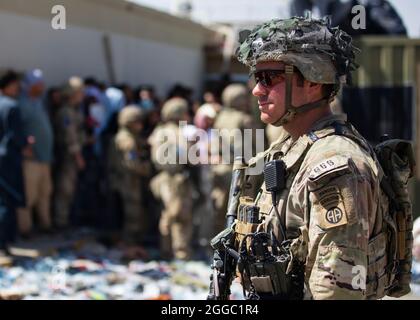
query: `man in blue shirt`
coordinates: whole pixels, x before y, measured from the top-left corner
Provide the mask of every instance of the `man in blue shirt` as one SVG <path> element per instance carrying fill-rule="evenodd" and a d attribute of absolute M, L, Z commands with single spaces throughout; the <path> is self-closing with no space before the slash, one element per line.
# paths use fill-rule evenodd
<path fill-rule="evenodd" d="M 19 75 L 13 71 L 6 71 L 0 75 L 0 251 L 6 248 L 6 245 L 14 240 L 16 232 L 16 217 L 15 208 L 25 205 L 25 198 L 22 173 L 22 151 L 26 143 L 22 131 L 20 113 L 16 99 L 19 93 Z"/>
<path fill-rule="evenodd" d="M 32 230 L 32 210 L 36 209 L 42 231 L 49 231 L 51 226 L 50 199 L 52 193 L 51 170 L 51 165 L 53 157 L 53 130 L 45 107 L 42 98 L 45 89 L 43 75 L 41 70 L 37 69 L 26 73 L 23 80 L 24 92 L 20 105 L 23 125 L 23 133 L 30 138 L 32 144 L 30 150 L 25 153 L 23 167 L 25 183 L 26 199 L 26 207 L 18 210 L 18 222 L 19 230 L 22 236 L 28 236 Z"/>

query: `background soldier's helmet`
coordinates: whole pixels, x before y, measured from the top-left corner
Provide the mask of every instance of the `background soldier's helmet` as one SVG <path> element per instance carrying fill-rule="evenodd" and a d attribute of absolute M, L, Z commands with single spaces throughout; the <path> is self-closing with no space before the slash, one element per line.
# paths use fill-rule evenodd
<path fill-rule="evenodd" d="M 246 86 L 241 84 L 232 84 L 227 86 L 224 90 L 222 94 L 222 103 L 224 107 L 226 107 L 238 109 L 243 109 L 247 106 L 249 99 L 249 94 L 248 90 Z"/>
<path fill-rule="evenodd" d="M 145 113 L 137 106 L 131 105 L 123 108 L 120 112 L 118 118 L 118 123 L 120 127 L 126 127 L 131 123 L 138 121 L 142 121 L 144 119 Z"/>
<path fill-rule="evenodd" d="M 177 98 L 172 98 L 170 99 L 163 105 L 161 115 L 163 121 L 176 121 L 181 120 L 188 111 L 188 103 L 185 99 L 176 97 Z"/>
<path fill-rule="evenodd" d="M 83 80 L 79 77 L 71 77 L 66 85 L 63 87 L 62 92 L 63 98 L 66 99 L 70 98 L 71 96 L 80 91 L 83 91 L 85 87 L 84 86 Z"/>
<path fill-rule="evenodd" d="M 352 44 L 352 38 L 345 32 L 336 28 L 332 28 L 328 19 L 316 19 L 297 17 L 289 19 L 275 19 L 255 27 L 252 31 L 248 30 L 241 31 L 239 37 L 240 45 L 236 53 L 239 61 L 250 67 L 252 72 L 258 62 L 269 61 L 281 61 L 287 64 L 295 66 L 307 80 L 316 83 L 337 84 L 352 80 L 349 77 L 351 71 L 356 70 L 355 57 L 355 48 Z"/>

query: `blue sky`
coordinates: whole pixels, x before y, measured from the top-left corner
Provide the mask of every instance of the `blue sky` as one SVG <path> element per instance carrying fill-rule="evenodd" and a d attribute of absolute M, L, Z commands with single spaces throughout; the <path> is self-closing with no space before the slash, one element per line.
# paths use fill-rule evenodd
<path fill-rule="evenodd" d="M 193 14 L 193 19 L 197 20 L 203 23 L 210 22 L 236 22 L 240 21 L 249 22 L 257 20 L 266 20 L 275 17 L 285 17 L 285 12 L 289 0 L 191 0 L 194 9 Z M 389 0 L 394 7 L 401 15 L 408 30 L 410 37 L 420 38 L 420 21 L 419 17 L 420 9 L 420 0 Z M 173 8 L 177 0 L 130 0 L 150 7 L 168 12 Z M 264 3 L 263 7 L 260 3 Z"/>

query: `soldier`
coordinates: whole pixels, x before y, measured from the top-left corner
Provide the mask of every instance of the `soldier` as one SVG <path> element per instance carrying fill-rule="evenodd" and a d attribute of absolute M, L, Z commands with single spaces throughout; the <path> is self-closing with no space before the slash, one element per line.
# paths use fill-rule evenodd
<path fill-rule="evenodd" d="M 238 262 L 238 271 L 250 298 L 265 298 L 354 299 L 380 298 L 392 291 L 392 282 L 396 274 L 394 256 L 385 253 L 395 252 L 395 245 L 388 246 L 390 232 L 386 225 L 387 203 L 382 195 L 380 186 L 381 168 L 372 149 L 366 141 L 346 119 L 344 115 L 333 115 L 330 109 L 330 103 L 350 72 L 355 69 L 354 54 L 351 37 L 337 28 L 330 28 L 328 20 L 318 20 L 307 18 L 273 20 L 258 26 L 252 31 L 242 31 L 240 35 L 240 46 L 237 51 L 239 61 L 250 67 L 256 81 L 253 93 L 258 99 L 261 121 L 283 127 L 288 134 L 282 137 L 267 150 L 248 162 L 248 170 L 261 161 L 265 162 L 264 179 L 259 175 L 245 174 L 241 189 L 235 229 L 236 239 L 241 245 L 239 253 L 260 255 L 259 260 L 253 260 L 246 255 Z M 410 268 L 400 270 L 404 284 L 402 292 L 407 292 Z M 249 232 L 253 234 L 252 251 L 244 238 Z M 273 255 L 277 257 L 273 260 L 264 260 Z M 273 247 L 267 252 L 268 243 Z"/>
<path fill-rule="evenodd" d="M 54 205 L 55 225 L 59 228 L 66 228 L 69 224 L 69 215 L 78 179 L 78 171 L 85 169 L 85 163 L 82 153 L 82 149 L 84 142 L 84 119 L 80 109 L 82 103 L 84 98 L 84 87 L 81 79 L 72 78 L 69 82 L 63 89 L 62 93 L 64 101 L 64 105 L 56 111 L 55 117 L 53 123 L 55 138 L 55 166 L 54 171 L 55 185 L 53 205 Z"/>
<path fill-rule="evenodd" d="M 140 134 L 143 128 L 144 112 L 136 106 L 133 105 L 123 108 L 118 117 L 119 130 L 110 146 L 109 155 L 108 166 L 110 185 L 111 190 L 117 193 L 122 201 L 124 218 L 123 227 L 123 239 L 126 245 L 135 245 L 141 243 L 144 239 L 145 233 L 147 230 L 147 217 L 142 206 L 142 186 L 141 182 L 142 178 L 150 175 L 151 171 L 151 165 L 148 154 L 145 152 L 147 149 L 145 143 L 139 139 Z"/>
<path fill-rule="evenodd" d="M 191 258 L 192 216 L 192 183 L 187 166 L 186 161 L 179 161 L 187 155 L 188 146 L 180 143 L 184 137 L 183 129 L 179 127 L 179 121 L 188 120 L 188 104 L 186 100 L 181 98 L 172 98 L 165 103 L 162 109 L 162 118 L 164 124 L 157 127 L 149 138 L 149 143 L 152 148 L 152 160 L 157 168 L 161 171 L 151 182 L 151 189 L 156 198 L 162 200 L 164 206 L 159 223 L 159 228 L 161 236 L 160 244 L 162 257 L 169 259 L 173 256 L 177 259 L 185 260 Z M 164 159 L 166 153 L 169 153 L 169 157 Z"/>
<path fill-rule="evenodd" d="M 234 138 L 234 131 L 239 129 L 243 134 L 243 130 L 247 128 L 251 129 L 255 126 L 252 116 L 248 113 L 249 103 L 249 92 L 246 86 L 241 84 L 231 84 L 225 88 L 222 94 L 222 109 L 215 120 L 214 128 L 220 130 L 222 140 L 229 145 L 233 145 Z M 212 150 L 212 154 L 220 154 L 220 163 L 212 166 L 212 174 L 214 189 L 213 187 L 212 196 L 216 212 L 215 225 L 215 231 L 218 232 L 224 228 L 228 199 L 228 191 L 231 178 L 232 166 L 234 156 L 233 152 L 229 155 L 231 159 L 222 159 L 222 155 L 221 150 Z M 242 145 L 236 145 L 235 148 L 242 148 Z M 218 146 L 222 147 L 222 143 Z"/>

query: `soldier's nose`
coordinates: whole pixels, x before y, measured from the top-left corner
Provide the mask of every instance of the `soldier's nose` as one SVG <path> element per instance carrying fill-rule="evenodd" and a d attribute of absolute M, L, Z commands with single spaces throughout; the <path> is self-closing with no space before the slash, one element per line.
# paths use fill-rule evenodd
<path fill-rule="evenodd" d="M 266 88 L 262 85 L 259 83 L 257 83 L 253 89 L 252 92 L 253 95 L 257 97 L 266 95 L 267 94 L 266 92 Z"/>

